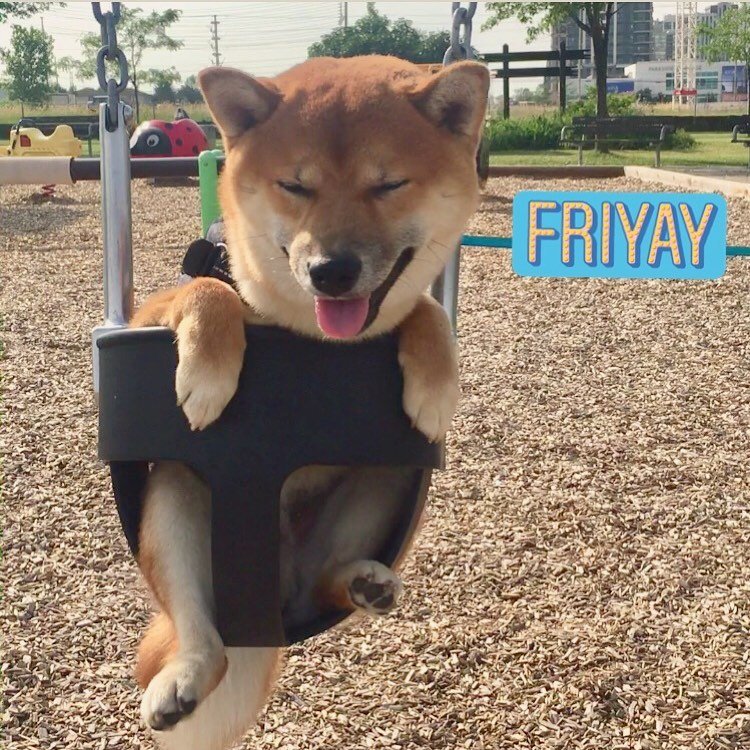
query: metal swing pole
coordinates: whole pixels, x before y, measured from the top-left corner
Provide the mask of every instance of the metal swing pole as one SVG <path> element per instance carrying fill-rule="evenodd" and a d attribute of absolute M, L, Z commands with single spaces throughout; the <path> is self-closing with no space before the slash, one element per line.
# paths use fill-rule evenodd
<path fill-rule="evenodd" d="M 471 42 L 472 30 L 472 20 L 477 8 L 478 2 L 469 2 L 467 7 L 463 7 L 462 2 L 452 2 L 452 11 L 451 41 L 443 59 L 444 67 L 459 60 L 470 60 L 474 58 Z M 450 258 L 444 270 L 434 283 L 431 290 L 432 294 L 445 308 L 455 336 L 457 329 L 457 313 L 461 247 L 460 242 Z"/>
<path fill-rule="evenodd" d="M 99 119 L 101 154 L 101 210 L 103 230 L 103 252 L 104 321 L 92 331 L 93 350 L 94 387 L 97 394 L 99 378 L 97 339 L 106 332 L 126 325 L 133 311 L 133 280 L 130 169 L 127 124 L 133 110 L 120 99 L 120 92 L 125 89 L 128 79 L 128 67 L 124 52 L 117 46 L 116 25 L 121 15 L 121 3 L 113 1 L 111 11 L 102 14 L 100 2 L 92 2 L 92 11 L 101 28 L 102 45 L 97 54 L 97 76 L 101 88 L 107 92 L 107 100 L 99 105 Z M 116 64 L 120 81 L 106 75 L 105 59 Z"/>

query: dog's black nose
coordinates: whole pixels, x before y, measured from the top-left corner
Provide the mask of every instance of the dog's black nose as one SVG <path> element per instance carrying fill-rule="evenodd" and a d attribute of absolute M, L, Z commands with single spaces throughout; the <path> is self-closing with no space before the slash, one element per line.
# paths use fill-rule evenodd
<path fill-rule="evenodd" d="M 344 254 L 319 260 L 310 265 L 309 270 L 310 279 L 315 289 L 324 294 L 335 297 L 348 293 L 355 285 L 362 270 L 362 262 L 357 256 L 350 254 Z"/>

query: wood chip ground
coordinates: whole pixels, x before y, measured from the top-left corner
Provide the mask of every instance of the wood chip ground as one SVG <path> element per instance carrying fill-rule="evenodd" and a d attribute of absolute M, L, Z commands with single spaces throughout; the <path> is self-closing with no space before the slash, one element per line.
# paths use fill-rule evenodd
<path fill-rule="evenodd" d="M 255 750 L 451 749 L 494 750 L 716 750 L 750 747 L 750 350 L 750 259 L 730 260 L 726 277 L 713 283 L 528 280 L 513 276 L 506 251 L 471 249 L 462 261 L 460 318 L 463 400 L 448 445 L 448 469 L 435 478 L 428 521 L 404 573 L 407 595 L 397 614 L 379 621 L 362 621 L 291 650 L 277 693 L 243 747 Z M 30 188 L 3 188 L 0 194 L 0 294 L 3 412 L 0 441 L 3 458 L 2 741 L 13 750 L 153 748 L 152 741 L 139 725 L 137 692 L 131 674 L 134 649 L 149 617 L 149 604 L 117 524 L 106 471 L 96 458 L 96 410 L 91 387 L 90 331 L 100 318 L 102 295 L 98 185 L 59 188 L 54 204 L 36 204 Z M 155 188 L 139 181 L 133 188 L 138 296 L 173 283 L 184 248 L 199 232 L 196 188 Z M 512 194 L 521 189 L 648 190 L 650 186 L 627 179 L 575 181 L 492 180 L 471 231 L 509 235 Z M 750 245 L 750 202 L 730 199 L 729 242 Z"/>

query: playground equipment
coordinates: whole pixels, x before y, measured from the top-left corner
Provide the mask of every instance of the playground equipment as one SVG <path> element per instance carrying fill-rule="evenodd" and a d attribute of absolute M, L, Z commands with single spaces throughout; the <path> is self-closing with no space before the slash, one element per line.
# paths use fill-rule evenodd
<path fill-rule="evenodd" d="M 98 55 L 99 81 L 109 94 L 100 108 L 102 204 L 104 223 L 105 322 L 94 331 L 94 355 L 100 407 L 100 457 L 109 463 L 118 511 L 131 549 L 136 553 L 141 498 L 151 461 L 178 460 L 194 468 L 212 488 L 212 563 L 218 628 L 227 646 L 285 645 L 313 635 L 339 622 L 348 612 L 328 610 L 309 622 L 285 622 L 281 609 L 279 571 L 279 493 L 285 478 L 297 468 L 314 464 L 401 467 L 410 478 L 390 540 L 378 558 L 388 566 L 399 560 L 420 518 L 432 470 L 442 464 L 442 450 L 412 429 L 401 407 L 402 386 L 394 336 L 347 347 L 304 339 L 282 330 L 247 329 L 249 358 L 257 365 L 244 367 L 237 394 L 216 425 L 200 434 L 191 433 L 174 399 L 175 352 L 172 333 L 163 329 L 126 329 L 133 305 L 130 197 L 130 162 L 125 124 L 128 112 L 118 96 L 127 78 L 125 57 L 107 33 L 119 16 L 118 2 L 107 15 L 94 3 L 95 14 L 102 26 L 105 43 Z M 467 9 L 454 2 L 453 44 L 446 54 L 446 63 L 470 56 L 471 19 L 477 3 Z M 459 253 L 434 291 L 455 320 Z M 120 81 L 105 80 L 104 58 L 118 60 Z M 285 394 L 305 393 L 293 418 Z M 246 487 L 253 487 L 253 505 L 248 508 Z M 250 423 L 264 427 L 250 434 L 243 426 Z M 337 375 L 344 367 L 348 375 L 345 385 Z M 75 160 L 56 168 L 70 172 Z M 307 373 L 303 388 L 300 374 Z"/>
<path fill-rule="evenodd" d="M 6 150 L 7 156 L 18 157 L 76 157 L 81 155 L 82 149 L 82 142 L 76 138 L 71 127 L 64 124 L 57 126 L 52 134 L 45 136 L 42 131 L 35 127 L 24 126 L 22 119 L 10 132 L 10 141 Z"/>
<path fill-rule="evenodd" d="M 208 148 L 208 141 L 201 127 L 194 121 L 187 117 L 181 117 L 171 122 L 160 120 L 150 120 L 140 124 L 134 132 L 130 140 L 130 155 L 136 158 L 174 157 L 197 156 Z"/>
<path fill-rule="evenodd" d="M 10 141 L 6 150 L 9 157 L 72 157 L 80 156 L 82 149 L 82 142 L 76 138 L 72 129 L 69 125 L 63 124 L 57 126 L 52 134 L 45 136 L 39 128 L 24 125 L 25 121 L 21 120 L 10 132 Z M 51 199 L 55 193 L 55 182 L 44 182 L 40 194 L 42 199 Z"/>

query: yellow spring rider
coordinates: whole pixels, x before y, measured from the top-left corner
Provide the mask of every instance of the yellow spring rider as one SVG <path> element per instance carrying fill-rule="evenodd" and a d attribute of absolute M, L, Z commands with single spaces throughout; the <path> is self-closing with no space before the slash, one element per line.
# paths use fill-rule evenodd
<path fill-rule="evenodd" d="M 38 156 L 79 157 L 82 152 L 82 142 L 74 136 L 72 128 L 65 124 L 58 125 L 50 136 L 45 136 L 39 128 L 33 127 L 23 127 L 23 120 L 10 130 L 10 141 L 6 150 L 7 156 L 23 157 Z"/>

